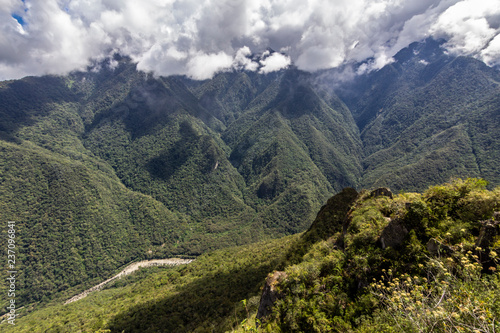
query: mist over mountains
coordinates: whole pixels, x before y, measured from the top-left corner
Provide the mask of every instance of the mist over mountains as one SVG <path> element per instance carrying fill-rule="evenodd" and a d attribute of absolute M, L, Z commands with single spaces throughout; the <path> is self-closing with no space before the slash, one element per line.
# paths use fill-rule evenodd
<path fill-rule="evenodd" d="M 456 56 L 471 56 L 492 66 L 500 64 L 500 10 L 496 0 L 435 0 L 407 1 L 385 0 L 327 0 L 307 1 L 285 0 L 198 0 L 145 0 L 139 3 L 132 0 L 71 0 L 21 1 L 3 0 L 0 10 L 0 32 L 0 80 L 21 78 L 25 76 L 49 74 L 64 75 L 75 70 L 84 70 L 92 61 L 101 61 L 115 53 L 130 57 L 142 71 L 155 73 L 159 76 L 182 75 L 197 79 L 210 79 L 218 72 L 241 68 L 266 73 L 286 68 L 292 63 L 301 70 L 312 71 L 333 68 L 352 63 L 365 62 L 361 72 L 377 70 L 392 62 L 394 55 L 409 44 L 429 37 L 446 39 L 445 50 Z M 267 57 L 268 47 L 280 52 Z M 264 57 L 257 62 L 252 58 L 252 53 Z"/>
<path fill-rule="evenodd" d="M 456 177 L 483 177 L 493 185 L 500 185 L 500 136 L 500 73 L 477 59 L 449 54 L 441 47 L 443 43 L 428 39 L 420 43 L 414 43 L 396 54 L 393 62 L 379 70 L 356 75 L 351 81 L 341 80 L 339 71 L 333 69 L 309 73 L 293 67 L 265 74 L 241 69 L 217 74 L 211 79 L 199 81 L 182 76 L 157 77 L 137 70 L 130 59 L 117 56 L 98 70 L 72 73 L 66 76 L 29 77 L 0 83 L 0 201 L 3 220 L 17 220 L 22 247 L 20 258 L 23 267 L 19 301 L 26 303 L 51 299 L 58 292 L 63 296 L 110 275 L 112 271 L 134 259 L 182 255 L 193 256 L 212 249 L 243 244 L 300 232 L 308 227 L 319 209 L 331 195 L 345 187 L 366 188 L 386 186 L 395 191 L 414 191 Z"/>

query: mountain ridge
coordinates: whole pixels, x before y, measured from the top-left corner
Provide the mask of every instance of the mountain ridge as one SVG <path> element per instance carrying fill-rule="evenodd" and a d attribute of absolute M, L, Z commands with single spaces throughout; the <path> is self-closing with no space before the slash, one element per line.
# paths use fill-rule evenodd
<path fill-rule="evenodd" d="M 331 195 L 346 187 L 367 188 L 386 186 L 394 190 L 419 191 L 429 184 L 447 181 L 452 177 L 485 177 L 494 186 L 500 183 L 500 173 L 496 162 L 500 156 L 500 139 L 497 134 L 500 123 L 500 76 L 497 71 L 471 58 L 454 58 L 441 52 L 440 42 L 427 40 L 419 44 L 413 44 L 396 55 L 395 62 L 378 71 L 360 75 L 351 85 L 317 84 L 319 73 L 306 73 L 293 68 L 265 75 L 242 71 L 220 73 L 210 80 L 196 82 L 184 77 L 158 77 L 137 71 L 129 59 L 121 58 L 114 70 L 103 66 L 100 71 L 77 72 L 63 77 L 33 77 L 0 83 L 0 168 L 0 195 L 4 220 L 17 220 L 21 229 L 27 230 L 20 260 L 26 267 L 26 279 L 37 279 L 37 283 L 20 294 L 20 302 L 45 302 L 73 288 L 84 288 L 89 273 L 94 280 L 105 278 L 125 260 L 144 259 L 172 255 L 198 255 L 210 250 L 249 243 L 301 232 L 309 227 L 316 213 Z M 73 253 L 81 264 L 75 272 L 62 272 L 56 239 L 60 239 L 65 253 Z M 48 227 L 56 230 L 56 238 L 47 237 Z M 82 238 L 89 238 L 92 245 L 85 244 Z M 122 240 L 119 246 L 112 244 L 114 240 Z"/>

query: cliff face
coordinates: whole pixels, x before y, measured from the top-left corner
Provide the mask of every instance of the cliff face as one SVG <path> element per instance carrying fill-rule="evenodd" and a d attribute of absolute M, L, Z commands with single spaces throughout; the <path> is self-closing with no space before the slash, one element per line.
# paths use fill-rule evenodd
<path fill-rule="evenodd" d="M 314 242 L 327 239 L 340 232 L 344 232 L 347 227 L 349 219 L 349 213 L 352 207 L 359 195 L 355 189 L 351 188 L 344 188 L 342 191 L 330 198 L 324 206 L 320 210 L 308 231 L 304 235 L 304 239 L 308 242 Z"/>

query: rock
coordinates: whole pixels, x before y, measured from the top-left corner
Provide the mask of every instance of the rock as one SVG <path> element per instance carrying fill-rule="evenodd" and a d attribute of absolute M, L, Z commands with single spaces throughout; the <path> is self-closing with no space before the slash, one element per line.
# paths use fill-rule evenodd
<path fill-rule="evenodd" d="M 427 250 L 433 255 L 444 254 L 448 254 L 454 251 L 448 246 L 442 243 L 433 238 L 431 239 L 430 239 L 426 246 Z"/>
<path fill-rule="evenodd" d="M 382 187 L 384 188 L 379 188 L 374 190 L 370 193 L 370 197 L 373 197 L 386 196 L 392 199 L 393 199 L 393 195 L 392 191 L 388 188 Z"/>
<path fill-rule="evenodd" d="M 320 240 L 325 240 L 332 236 L 337 232 L 341 232 L 346 229 L 349 222 L 349 214 L 351 207 L 355 202 L 358 197 L 358 192 L 352 188 L 345 188 L 340 192 L 330 198 L 327 202 L 321 209 L 308 231 L 304 234 L 303 239 L 312 244 Z"/>
<path fill-rule="evenodd" d="M 499 234 L 500 216 L 500 212 L 494 212 L 494 218 L 489 220 L 481 221 L 480 222 L 482 226 L 481 227 L 479 235 L 475 245 L 484 249 L 490 248 L 494 243 L 495 238 Z"/>
<path fill-rule="evenodd" d="M 395 248 L 401 245 L 409 231 L 407 229 L 404 225 L 402 220 L 398 219 L 393 219 L 383 230 L 379 240 L 382 247 L 384 249 L 387 247 Z"/>
<path fill-rule="evenodd" d="M 287 277 L 286 273 L 282 271 L 276 271 L 271 275 L 266 278 L 266 282 L 263 290 L 256 318 L 260 319 L 267 316 L 271 313 L 273 306 L 277 299 L 279 299 L 281 295 L 277 292 L 275 287 L 277 283 Z"/>
<path fill-rule="evenodd" d="M 482 225 L 477 239 L 475 244 L 476 248 L 481 248 L 475 251 L 478 256 L 479 256 L 481 264 L 483 265 L 483 272 L 489 272 L 489 267 L 496 267 L 496 263 L 494 259 L 490 255 L 490 251 L 499 251 L 495 248 L 492 248 L 497 241 L 500 234 L 500 212 L 494 212 L 493 218 L 489 220 L 480 221 L 481 225 Z"/>

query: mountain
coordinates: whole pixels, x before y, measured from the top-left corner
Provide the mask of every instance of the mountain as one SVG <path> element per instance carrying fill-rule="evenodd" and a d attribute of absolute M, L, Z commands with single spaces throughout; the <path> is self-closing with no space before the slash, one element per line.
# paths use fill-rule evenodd
<path fill-rule="evenodd" d="M 466 331 L 484 327 L 498 330 L 500 273 L 497 269 L 500 246 L 500 187 L 490 191 L 485 188 L 487 182 L 477 179 L 466 179 L 429 187 L 424 193 L 402 193 L 396 195 L 384 188 L 370 191 L 347 188 L 329 199 L 319 212 L 310 229 L 305 233 L 248 245 L 223 249 L 204 254 L 188 265 L 176 268 L 149 268 L 115 282 L 109 287 L 68 305 L 58 302 L 18 318 L 15 327 L 0 324 L 6 332 L 61 331 L 104 332 L 337 332 L 375 332 L 447 331 L 450 326 Z"/>
<path fill-rule="evenodd" d="M 344 100 L 352 112 L 361 133 L 364 150 L 362 185 L 366 187 L 387 186 L 393 189 L 422 190 L 427 184 L 447 181 L 451 176 L 482 176 L 497 185 L 500 181 L 498 169 L 492 165 L 492 161 L 499 157 L 499 138 L 497 129 L 500 124 L 500 106 L 498 98 L 500 90 L 500 72 L 473 58 L 449 56 L 440 47 L 442 43 L 429 39 L 421 43 L 414 43 L 397 54 L 393 63 L 378 71 L 358 77 L 350 86 L 341 87 L 337 92 Z"/>
<path fill-rule="evenodd" d="M 17 301 L 25 304 L 50 298 L 56 291 L 64 291 L 74 286 L 99 280 L 115 269 L 139 257 L 160 252 L 164 255 L 170 254 L 178 241 L 186 234 L 187 225 L 186 220 L 149 196 L 126 188 L 110 166 L 97 158 L 82 145 L 81 136 L 84 132 L 84 123 L 79 114 L 78 96 L 69 89 L 65 78 L 42 77 L 2 83 L 0 90 L 2 129 L 0 175 L 1 216 L 4 221 L 16 221 L 17 266 L 20 273 L 17 280 Z"/>
<path fill-rule="evenodd" d="M 115 56 L 113 64 L 104 62 L 85 72 L 77 72 L 64 76 L 29 77 L 0 83 L 0 191 L 1 219 L 15 222 L 18 229 L 19 267 L 23 267 L 19 280 L 18 302 L 24 305 L 65 299 L 110 276 L 122 266 L 133 260 L 174 256 L 194 257 L 211 250 L 263 241 L 301 232 L 309 228 L 318 211 L 329 197 L 347 187 L 353 188 L 387 186 L 394 191 L 424 190 L 429 184 L 446 181 L 453 177 L 485 177 L 493 186 L 500 185 L 498 127 L 500 121 L 499 72 L 472 58 L 454 57 L 441 51 L 441 42 L 429 40 L 411 45 L 398 53 L 392 63 L 378 71 L 356 76 L 353 81 L 338 85 L 337 72 L 305 73 L 294 67 L 270 74 L 240 71 L 218 73 L 212 80 L 196 81 L 183 77 L 158 77 L 137 71 L 130 59 Z"/>
<path fill-rule="evenodd" d="M 189 215 L 204 233 L 231 241 L 243 237 L 245 242 L 258 239 L 259 231 L 279 235 L 298 232 L 308 226 L 302 222 L 313 219 L 312 214 L 333 190 L 356 182 L 359 177 L 361 147 L 357 130 L 349 111 L 338 100 L 333 102 L 315 92 L 300 72 L 292 70 L 274 76 L 266 77 L 244 73 L 224 73 L 209 81 L 198 85 L 176 77 L 154 79 L 145 77 L 132 87 L 128 95 L 95 113 L 85 132 L 83 143 L 91 151 L 114 168 L 118 176 L 128 188 L 150 195 L 171 209 Z M 251 226 L 253 236 L 241 229 L 244 225 Z M 214 246 L 213 241 L 202 239 L 206 247 Z M 234 235 L 236 230 L 244 235 Z"/>
<path fill-rule="evenodd" d="M 25 268 L 19 279 L 21 288 L 17 298 L 20 303 L 48 301 L 58 292 L 68 295 L 112 274 L 117 269 L 131 260 L 174 255 L 199 255 L 205 251 L 299 232 L 307 228 L 315 212 L 333 191 L 355 182 L 359 176 L 361 148 L 357 129 L 349 112 L 338 99 L 313 90 L 307 80 L 307 74 L 294 70 L 266 76 L 249 73 L 224 73 L 209 81 L 200 83 L 176 77 L 156 78 L 140 72 L 126 59 L 118 59 L 120 66 L 72 74 L 66 77 L 29 77 L 22 80 L 2 82 L 0 87 L 1 115 L 1 199 L 3 220 L 16 221 L 20 234 L 18 262 Z M 217 90 L 221 82 L 227 82 Z"/>

